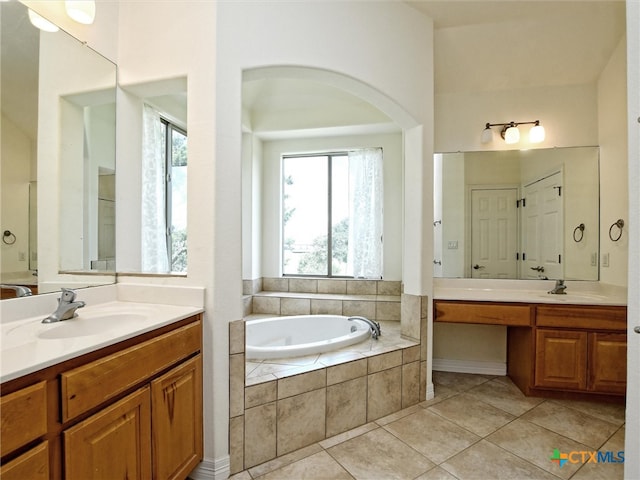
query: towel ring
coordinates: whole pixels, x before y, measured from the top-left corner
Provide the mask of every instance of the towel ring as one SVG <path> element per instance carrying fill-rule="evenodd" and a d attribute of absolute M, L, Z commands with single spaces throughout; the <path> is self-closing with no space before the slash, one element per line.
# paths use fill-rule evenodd
<path fill-rule="evenodd" d="M 10 246 L 16 242 L 16 236 L 11 231 L 7 230 L 5 230 L 3 234 L 2 242 Z"/>
<path fill-rule="evenodd" d="M 573 238 L 576 243 L 580 243 L 583 239 L 585 227 L 584 223 L 580 223 L 574 230 L 573 233 Z M 578 236 L 578 231 L 579 233 L 579 239 Z"/>
<path fill-rule="evenodd" d="M 624 221 L 623 219 L 619 219 L 611 225 L 609 231 L 609 236 L 612 241 L 617 242 L 621 238 L 623 230 L 624 225 Z M 614 238 L 612 232 L 613 234 L 613 229 L 614 227 L 618 227 L 619 231 L 618 235 Z"/>

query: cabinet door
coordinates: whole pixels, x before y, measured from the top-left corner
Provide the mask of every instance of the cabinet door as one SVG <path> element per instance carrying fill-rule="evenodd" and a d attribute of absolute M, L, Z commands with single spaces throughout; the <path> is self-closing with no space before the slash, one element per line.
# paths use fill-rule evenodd
<path fill-rule="evenodd" d="M 589 390 L 607 393 L 625 393 L 626 387 L 627 342 L 626 334 L 598 333 L 589 333 Z"/>
<path fill-rule="evenodd" d="M 102 480 L 125 479 L 151 479 L 151 452 L 150 399 L 149 386 L 137 391 L 63 432 L 65 459 L 64 468 L 65 478 L 70 480 L 83 479 Z"/>
<path fill-rule="evenodd" d="M 202 359 L 200 354 L 153 381 L 151 385 L 152 393 L 152 412 L 153 468 L 154 478 L 163 479 L 184 479 L 202 459 L 203 453 L 202 418 Z"/>
<path fill-rule="evenodd" d="M 49 480 L 49 453 L 47 441 L 42 443 L 9 462 L 0 467 L 0 477 L 3 480 Z"/>
<path fill-rule="evenodd" d="M 538 329 L 536 333 L 536 352 L 535 385 L 541 387 L 552 387 L 576 390 L 584 390 L 587 386 L 587 332 L 561 331 Z"/>

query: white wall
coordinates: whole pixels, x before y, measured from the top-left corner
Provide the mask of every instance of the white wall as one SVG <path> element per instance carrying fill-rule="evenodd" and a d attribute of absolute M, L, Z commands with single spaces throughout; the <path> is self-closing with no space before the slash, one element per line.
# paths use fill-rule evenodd
<path fill-rule="evenodd" d="M 609 238 L 609 229 L 612 223 L 622 218 L 628 225 L 629 216 L 628 205 L 628 184 L 627 180 L 628 162 L 627 129 L 623 127 L 627 104 L 626 64 L 626 38 L 623 38 L 602 73 L 598 82 L 598 116 L 601 178 L 600 186 L 601 190 L 601 260 L 605 255 L 609 255 L 609 267 L 605 267 L 601 262 L 601 282 L 627 286 L 627 276 L 629 231 L 626 227 L 619 241 L 615 242 Z M 616 226 L 611 234 L 619 233 Z"/>
<path fill-rule="evenodd" d="M 628 311 L 628 340 L 629 344 L 627 362 L 628 367 L 625 449 L 625 478 L 631 479 L 640 478 L 640 369 L 636 367 L 640 364 L 640 334 L 634 332 L 634 328 L 640 327 L 640 297 L 637 293 L 640 289 L 640 256 L 636 254 L 640 249 L 640 177 L 640 1 L 627 1 L 627 83 L 628 100 L 627 109 L 628 157 L 629 225 L 629 251 L 635 253 L 629 256 Z"/>
<path fill-rule="evenodd" d="M 263 175 L 261 213 L 263 219 L 261 240 L 262 250 L 262 277 L 277 277 L 281 275 L 281 205 L 281 158 L 285 154 L 329 151 L 370 147 L 382 147 L 384 156 L 383 165 L 384 216 L 383 221 L 383 280 L 402 280 L 402 171 L 403 155 L 401 134 L 388 134 L 384 135 L 371 135 L 328 137 L 263 142 Z"/>
<path fill-rule="evenodd" d="M 219 315 L 220 309 L 225 309 L 225 302 L 219 302 L 215 292 L 229 293 L 226 286 L 235 269 L 222 262 L 221 269 L 229 269 L 229 278 L 214 267 L 214 251 L 221 249 L 219 240 L 229 234 L 223 229 L 214 227 L 217 209 L 224 210 L 223 206 L 214 203 L 216 185 L 215 170 L 220 167 L 215 155 L 216 57 L 216 2 L 166 2 L 121 2 L 118 20 L 118 59 L 120 83 L 128 87 L 143 84 L 166 85 L 165 80 L 177 79 L 180 83 L 187 77 L 187 117 L 189 139 L 188 198 L 188 274 L 186 278 L 160 276 L 139 278 L 120 275 L 118 281 L 178 285 L 193 285 L 206 287 L 203 335 L 204 361 L 204 413 L 205 459 L 224 458 L 228 450 L 228 344 L 227 317 Z M 140 126 L 125 119 L 139 106 L 140 96 L 136 93 L 120 92 L 118 108 L 117 186 L 116 197 L 117 219 L 116 260 L 120 265 L 121 249 L 132 243 L 139 248 L 139 223 L 127 213 L 139 210 L 140 168 Z M 239 192 L 239 181 L 230 187 Z M 226 161 L 239 163 L 239 158 Z M 130 251 L 123 255 L 123 260 L 128 257 Z M 241 292 L 238 287 L 238 304 Z"/>

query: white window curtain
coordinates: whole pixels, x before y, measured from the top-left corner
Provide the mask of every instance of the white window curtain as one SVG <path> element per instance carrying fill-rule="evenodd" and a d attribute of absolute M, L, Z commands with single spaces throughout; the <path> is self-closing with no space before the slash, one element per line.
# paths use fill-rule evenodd
<path fill-rule="evenodd" d="M 166 236 L 165 197 L 165 183 L 164 140 L 161 127 L 160 114 L 153 108 L 145 103 L 143 112 L 142 167 L 142 225 L 141 266 L 143 272 L 168 272 L 169 270 Z"/>
<path fill-rule="evenodd" d="M 382 244 L 383 226 L 383 153 L 381 148 L 369 148 L 349 152 L 349 204 L 350 212 L 348 264 L 352 270 L 351 275 L 356 278 L 364 278 L 377 279 L 382 278 L 383 254 Z"/>

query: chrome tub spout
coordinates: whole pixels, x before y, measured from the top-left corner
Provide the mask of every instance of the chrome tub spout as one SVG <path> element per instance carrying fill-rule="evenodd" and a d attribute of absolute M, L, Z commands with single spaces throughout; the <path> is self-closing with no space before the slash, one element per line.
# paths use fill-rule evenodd
<path fill-rule="evenodd" d="M 370 326 L 372 338 L 377 340 L 381 333 L 381 328 L 379 323 L 371 320 L 367 318 L 360 316 L 353 316 L 348 318 L 348 321 L 360 320 L 366 323 Z"/>

